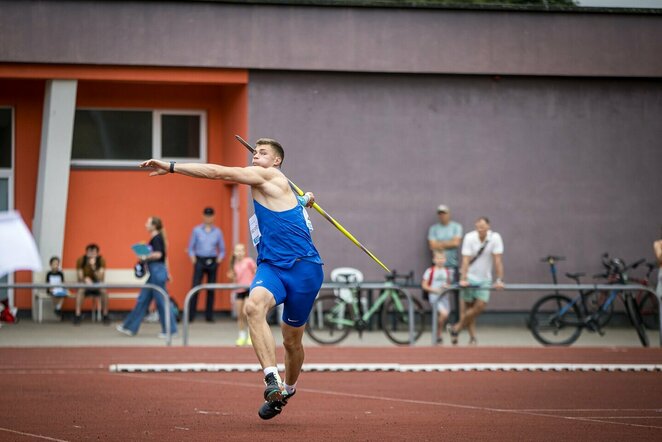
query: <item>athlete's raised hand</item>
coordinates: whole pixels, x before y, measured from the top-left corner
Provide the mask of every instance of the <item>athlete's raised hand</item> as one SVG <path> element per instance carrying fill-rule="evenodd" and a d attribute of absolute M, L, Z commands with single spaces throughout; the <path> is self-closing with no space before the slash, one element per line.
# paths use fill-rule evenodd
<path fill-rule="evenodd" d="M 154 176 L 163 175 L 169 173 L 170 169 L 170 163 L 163 161 L 154 159 L 150 159 L 141 163 L 139 166 L 141 168 L 150 168 L 155 169 L 148 176 Z"/>

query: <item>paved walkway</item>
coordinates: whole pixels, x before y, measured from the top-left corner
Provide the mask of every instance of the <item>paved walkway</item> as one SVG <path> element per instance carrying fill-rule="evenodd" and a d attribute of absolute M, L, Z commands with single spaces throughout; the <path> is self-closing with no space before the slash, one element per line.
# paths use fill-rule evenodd
<path fill-rule="evenodd" d="M 68 322 L 44 322 L 40 324 L 29 320 L 23 320 L 18 323 L 10 325 L 4 324 L 0 328 L 0 347 L 54 347 L 121 346 L 165 346 L 164 340 L 157 337 L 161 326 L 153 323 L 144 323 L 137 336 L 131 337 L 120 334 L 115 330 L 116 322 L 109 326 L 85 321 L 79 326 L 75 326 Z M 541 347 L 524 325 L 478 325 L 478 345 L 493 347 Z M 236 338 L 236 329 L 234 321 L 229 318 L 222 318 L 213 323 L 197 322 L 191 324 L 189 331 L 189 345 L 194 346 L 233 346 Z M 584 331 L 573 347 L 640 347 L 634 328 L 628 327 L 609 327 L 604 336 Z M 338 346 L 381 347 L 394 347 L 381 331 L 364 332 L 362 339 L 354 331 Z M 421 338 L 415 346 L 431 346 L 431 337 L 428 330 Z M 648 330 L 649 337 L 652 347 L 659 347 L 659 333 Z M 277 344 L 281 345 L 280 330 L 275 325 L 272 329 Z M 179 324 L 180 332 L 179 336 L 173 339 L 173 346 L 182 346 L 181 324 Z M 468 341 L 467 333 L 462 333 L 459 346 L 466 346 Z M 305 336 L 305 345 L 312 346 L 317 345 Z M 450 345 L 446 336 L 446 345 Z"/>

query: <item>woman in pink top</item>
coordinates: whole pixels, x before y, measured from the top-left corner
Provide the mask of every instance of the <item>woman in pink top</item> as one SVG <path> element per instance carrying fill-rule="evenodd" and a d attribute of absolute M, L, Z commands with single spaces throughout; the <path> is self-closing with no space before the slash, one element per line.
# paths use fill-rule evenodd
<path fill-rule="evenodd" d="M 256 272 L 256 264 L 252 257 L 246 256 L 246 248 L 244 244 L 236 244 L 233 253 L 231 260 L 231 269 L 228 273 L 228 277 L 237 284 L 249 286 L 251 284 Z M 237 316 L 239 335 L 236 341 L 236 346 L 252 345 L 250 336 L 247 331 L 247 322 L 244 310 L 244 303 L 249 294 L 249 288 L 244 289 L 240 289 L 235 292 L 235 305 Z"/>

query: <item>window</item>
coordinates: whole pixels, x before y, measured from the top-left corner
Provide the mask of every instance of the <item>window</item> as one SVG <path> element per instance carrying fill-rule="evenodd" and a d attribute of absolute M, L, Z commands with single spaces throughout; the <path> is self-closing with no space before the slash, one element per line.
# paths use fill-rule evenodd
<path fill-rule="evenodd" d="M 12 146 L 13 138 L 12 109 L 8 108 L 0 108 L 0 168 L 12 169 Z"/>
<path fill-rule="evenodd" d="M 72 149 L 72 165 L 85 166 L 129 166 L 134 167 L 137 161 L 152 158 L 160 158 L 168 160 L 206 161 L 206 116 L 204 112 L 198 111 L 130 110 L 77 109 L 75 116 Z"/>
<path fill-rule="evenodd" d="M 13 151 L 14 137 L 13 132 L 14 128 L 13 119 L 13 108 L 0 108 L 0 211 L 13 210 L 14 206 L 13 197 Z M 9 298 L 10 307 L 14 305 L 14 293 L 13 289 L 6 289 L 0 289 L 0 299 Z M 13 273 L 0 277 L 0 283 L 14 283 L 14 278 Z"/>

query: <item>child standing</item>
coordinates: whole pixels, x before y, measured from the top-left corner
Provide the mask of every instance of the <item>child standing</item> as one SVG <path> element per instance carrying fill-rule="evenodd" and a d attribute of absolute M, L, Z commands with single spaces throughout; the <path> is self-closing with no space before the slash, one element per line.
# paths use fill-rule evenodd
<path fill-rule="evenodd" d="M 56 256 L 54 256 L 49 260 L 50 270 L 46 275 L 46 283 L 53 284 L 60 284 L 65 282 L 64 275 L 60 267 L 60 259 Z M 48 294 L 53 296 L 54 308 L 55 314 L 62 320 L 62 307 L 64 300 L 68 294 L 67 290 L 62 287 L 54 287 L 47 290 Z"/>
<path fill-rule="evenodd" d="M 433 308 L 436 306 L 438 314 L 438 322 L 436 343 L 442 344 L 443 340 L 442 336 L 445 323 L 449 315 L 450 309 L 450 303 L 447 295 L 441 296 L 444 290 L 449 287 L 451 281 L 451 277 L 449 269 L 445 267 L 446 259 L 444 252 L 433 252 L 433 263 L 435 264 L 426 270 L 422 278 L 422 288 L 429 293 L 429 301 Z"/>
<path fill-rule="evenodd" d="M 246 256 L 246 248 L 244 244 L 235 245 L 231 259 L 231 269 L 228 273 L 228 277 L 237 284 L 250 286 L 255 275 L 257 266 L 253 258 Z M 237 314 L 237 322 L 239 334 L 236 343 L 237 346 L 252 345 L 251 339 L 248 333 L 246 315 L 244 311 L 244 303 L 249 294 L 249 288 L 235 291 L 235 307 Z"/>

